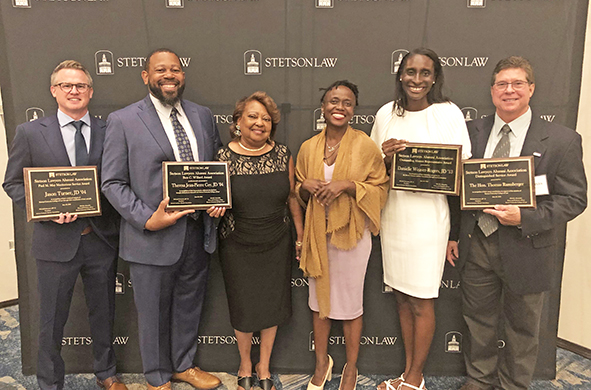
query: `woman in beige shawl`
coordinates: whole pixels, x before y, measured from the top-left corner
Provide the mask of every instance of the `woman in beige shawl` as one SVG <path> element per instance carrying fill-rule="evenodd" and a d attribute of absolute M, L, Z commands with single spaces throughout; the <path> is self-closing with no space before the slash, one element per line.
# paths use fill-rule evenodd
<path fill-rule="evenodd" d="M 300 267 L 309 278 L 310 290 L 309 305 L 313 313 L 313 322 L 316 363 L 315 373 L 308 385 L 308 390 L 322 390 L 326 380 L 330 380 L 333 362 L 327 351 L 331 319 L 343 320 L 347 360 L 344 367 L 339 390 L 355 390 L 357 375 L 357 360 L 362 327 L 363 303 L 363 285 L 371 248 L 371 233 L 377 235 L 380 224 L 380 212 L 387 196 L 388 180 L 380 151 L 366 134 L 349 126 L 358 98 L 357 85 L 343 79 L 334 83 L 326 89 L 321 101 L 326 127 L 324 131 L 308 140 L 302 145 L 297 158 L 296 175 L 296 194 L 306 211 L 304 235 Z"/>

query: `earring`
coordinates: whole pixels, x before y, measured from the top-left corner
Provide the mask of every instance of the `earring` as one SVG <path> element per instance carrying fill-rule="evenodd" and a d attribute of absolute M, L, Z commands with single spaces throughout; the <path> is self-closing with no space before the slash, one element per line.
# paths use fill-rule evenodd
<path fill-rule="evenodd" d="M 234 127 L 236 128 L 234 132 L 234 135 L 238 137 L 242 136 L 241 135 L 240 127 L 241 126 L 237 125 Z"/>
<path fill-rule="evenodd" d="M 433 81 L 433 85 L 434 84 L 437 82 Z"/>

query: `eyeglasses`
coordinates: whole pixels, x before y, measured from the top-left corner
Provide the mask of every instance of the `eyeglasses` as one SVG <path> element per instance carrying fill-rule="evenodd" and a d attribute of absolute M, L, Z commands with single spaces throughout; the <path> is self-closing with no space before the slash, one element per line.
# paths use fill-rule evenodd
<path fill-rule="evenodd" d="M 523 90 L 530 84 L 528 81 L 518 80 L 519 81 L 509 82 L 503 82 L 505 81 L 498 82 L 493 84 L 493 88 L 497 90 L 498 91 L 505 91 L 508 87 L 510 85 L 514 88 L 512 89 L 519 91 L 519 90 Z"/>
<path fill-rule="evenodd" d="M 65 83 L 60 83 L 56 84 L 63 92 L 67 93 L 71 92 L 74 87 L 75 87 L 78 92 L 81 93 L 85 93 L 89 89 L 92 87 L 88 84 L 83 83 L 75 84 L 67 83 L 63 82 Z"/>

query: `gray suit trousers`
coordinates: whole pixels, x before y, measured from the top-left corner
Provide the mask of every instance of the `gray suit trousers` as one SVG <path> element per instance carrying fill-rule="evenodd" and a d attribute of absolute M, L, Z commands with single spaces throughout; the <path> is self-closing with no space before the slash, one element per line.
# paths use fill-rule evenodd
<path fill-rule="evenodd" d="M 475 226 L 470 251 L 470 255 L 461 273 L 461 284 L 463 304 L 463 314 L 470 334 L 467 345 L 464 350 L 467 370 L 470 382 L 482 389 L 500 388 L 504 390 L 526 390 L 532 379 L 537 359 L 540 321 L 544 299 L 544 292 L 522 295 L 514 294 L 505 283 L 500 254 L 498 231 L 487 237 Z"/>

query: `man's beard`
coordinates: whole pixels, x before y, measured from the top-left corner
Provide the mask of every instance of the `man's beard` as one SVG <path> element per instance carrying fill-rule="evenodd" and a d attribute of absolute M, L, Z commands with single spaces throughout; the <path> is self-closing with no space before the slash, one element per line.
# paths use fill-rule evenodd
<path fill-rule="evenodd" d="M 173 106 L 182 99 L 182 96 L 185 88 L 185 84 L 180 85 L 177 92 L 174 96 L 170 95 L 169 96 L 165 95 L 159 85 L 151 83 L 148 83 L 151 93 L 161 102 L 166 105 Z"/>

